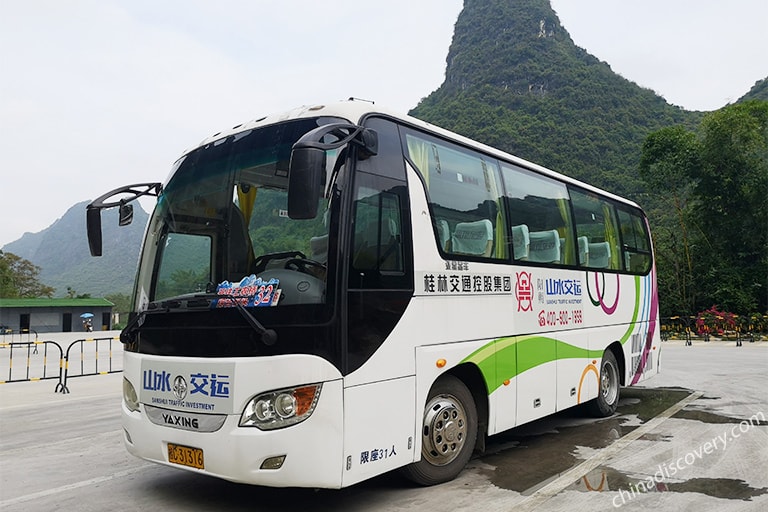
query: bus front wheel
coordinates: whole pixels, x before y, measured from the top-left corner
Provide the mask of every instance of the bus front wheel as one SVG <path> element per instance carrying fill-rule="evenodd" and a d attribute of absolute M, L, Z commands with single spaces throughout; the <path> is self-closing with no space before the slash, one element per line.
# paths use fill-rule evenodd
<path fill-rule="evenodd" d="M 615 357 L 609 349 L 603 355 L 600 370 L 598 397 L 587 403 L 590 414 L 596 417 L 607 417 L 613 415 L 617 408 L 619 400 L 620 390 L 619 367 Z"/>
<path fill-rule="evenodd" d="M 437 380 L 430 391 L 424 413 L 422 425 L 422 441 L 421 460 L 402 468 L 403 475 L 417 484 L 428 486 L 452 480 L 463 470 L 471 456 L 476 442 L 478 421 L 475 403 L 471 393 L 461 380 L 451 375 L 445 375 Z"/>

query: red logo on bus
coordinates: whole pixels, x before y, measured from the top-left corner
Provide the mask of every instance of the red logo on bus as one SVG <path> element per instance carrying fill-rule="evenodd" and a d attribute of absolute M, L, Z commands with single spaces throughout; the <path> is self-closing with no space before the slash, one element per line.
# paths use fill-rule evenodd
<path fill-rule="evenodd" d="M 533 288 L 532 285 L 531 273 L 527 272 L 517 272 L 516 276 L 515 295 L 518 302 L 518 311 L 532 311 Z"/>

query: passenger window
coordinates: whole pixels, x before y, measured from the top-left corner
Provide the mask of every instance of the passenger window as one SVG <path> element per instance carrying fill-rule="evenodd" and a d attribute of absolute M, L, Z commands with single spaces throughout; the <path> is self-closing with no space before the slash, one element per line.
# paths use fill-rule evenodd
<path fill-rule="evenodd" d="M 645 274 L 651 269 L 651 251 L 646 222 L 644 218 L 636 212 L 632 212 L 619 209 L 618 212 L 625 269 L 634 274 Z"/>
<path fill-rule="evenodd" d="M 620 248 L 619 232 L 617 226 L 615 211 L 611 203 L 593 194 L 571 189 L 571 197 L 575 219 L 578 243 L 580 250 L 580 264 L 588 268 L 621 270 L 623 266 Z M 581 251 L 583 246 L 583 256 Z"/>
<path fill-rule="evenodd" d="M 502 163 L 501 168 L 505 186 L 505 205 L 509 212 L 510 226 L 509 234 L 513 250 L 514 260 L 566 265 L 576 265 L 576 250 L 574 242 L 568 191 L 566 185 L 522 168 Z"/>
<path fill-rule="evenodd" d="M 501 183 L 496 161 L 481 154 L 420 134 L 408 133 L 406 137 L 408 156 L 422 176 L 427 187 L 430 204 L 432 210 L 437 244 L 441 251 L 450 255 L 488 259 L 507 259 L 505 218 L 501 205 Z"/>

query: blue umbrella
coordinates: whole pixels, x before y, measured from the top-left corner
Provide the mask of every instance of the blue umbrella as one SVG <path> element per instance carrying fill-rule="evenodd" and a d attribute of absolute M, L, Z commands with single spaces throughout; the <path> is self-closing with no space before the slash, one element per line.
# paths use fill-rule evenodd
<path fill-rule="evenodd" d="M 91 318 L 95 315 L 92 313 L 85 313 L 80 315 L 81 318 Z"/>

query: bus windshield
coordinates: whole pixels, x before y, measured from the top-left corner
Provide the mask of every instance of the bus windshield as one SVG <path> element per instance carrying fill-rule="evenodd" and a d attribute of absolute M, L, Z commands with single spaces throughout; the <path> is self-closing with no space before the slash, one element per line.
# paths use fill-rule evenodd
<path fill-rule="evenodd" d="M 296 120 L 237 133 L 204 145 L 188 153 L 178 161 L 159 198 L 148 227 L 137 282 L 136 309 L 146 317 L 141 326 L 128 330 L 145 348 L 129 347 L 144 352 L 222 354 L 209 348 L 194 350 L 194 343 L 185 343 L 185 348 L 168 348 L 169 331 L 179 332 L 177 321 L 153 313 L 171 311 L 191 313 L 184 323 L 185 330 L 193 331 L 227 322 L 229 328 L 248 329 L 248 324 L 294 325 L 299 317 L 308 323 L 319 322 L 328 317 L 328 283 L 329 199 L 321 196 L 316 219 L 296 220 L 287 217 L 288 167 L 293 144 L 309 130 L 341 119 L 325 117 Z M 326 179 L 332 178 L 338 153 L 328 150 Z M 153 344 L 155 339 L 165 339 L 163 350 Z M 231 355 L 243 353 L 241 348 L 225 352 Z"/>
<path fill-rule="evenodd" d="M 301 120 L 243 132 L 213 142 L 195 150 L 180 159 L 159 200 L 151 221 L 149 237 L 155 238 L 158 249 L 141 272 L 153 274 L 149 300 L 156 301 L 192 293 L 213 292 L 223 282 L 235 284 L 252 275 L 260 275 L 267 271 L 282 270 L 289 269 L 323 279 L 327 255 L 327 214 L 308 221 L 290 219 L 286 212 L 288 164 L 292 145 L 304 133 L 331 120 L 326 118 Z M 296 304 L 296 297 L 287 295 L 283 299 L 285 305 Z M 319 197 L 321 213 L 327 211 L 327 199 Z M 328 159 L 331 167 L 334 159 L 332 152 Z M 284 278 L 292 273 L 278 272 Z M 310 300 L 319 301 L 322 297 L 314 296 Z"/>

